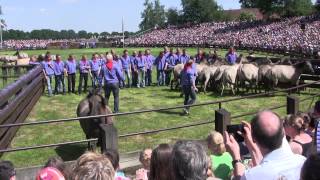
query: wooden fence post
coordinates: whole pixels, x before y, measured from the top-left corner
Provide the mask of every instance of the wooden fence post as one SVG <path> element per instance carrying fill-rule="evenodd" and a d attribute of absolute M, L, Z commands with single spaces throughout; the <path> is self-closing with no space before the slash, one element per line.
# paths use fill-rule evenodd
<path fill-rule="evenodd" d="M 215 111 L 215 129 L 216 131 L 221 133 L 222 135 L 224 131 L 226 131 L 227 124 L 228 125 L 230 125 L 231 121 L 231 116 L 230 112 L 229 112 L 226 110 L 222 108 L 223 109 L 219 109 Z"/>
<path fill-rule="evenodd" d="M 118 132 L 116 127 L 112 124 L 100 124 L 100 136 L 99 140 L 101 143 L 101 152 L 105 152 L 108 149 L 118 150 Z"/>
<path fill-rule="evenodd" d="M 299 110 L 299 98 L 295 96 L 287 96 L 287 114 L 297 114 Z"/>

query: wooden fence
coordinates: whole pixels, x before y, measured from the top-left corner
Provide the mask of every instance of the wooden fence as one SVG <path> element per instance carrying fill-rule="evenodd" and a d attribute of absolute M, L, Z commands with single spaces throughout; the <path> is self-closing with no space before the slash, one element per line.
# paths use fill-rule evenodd
<path fill-rule="evenodd" d="M 17 80 L 0 91 L 0 124 L 12 124 L 24 122 L 30 112 L 44 91 L 45 78 L 41 66 L 35 66 Z M 8 147 L 16 133 L 19 127 L 9 127 L 0 129 L 0 149 L 4 149 Z"/>

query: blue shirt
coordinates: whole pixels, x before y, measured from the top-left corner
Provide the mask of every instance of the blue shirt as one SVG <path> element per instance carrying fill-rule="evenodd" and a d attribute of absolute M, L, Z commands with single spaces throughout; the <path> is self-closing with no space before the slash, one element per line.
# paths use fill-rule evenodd
<path fill-rule="evenodd" d="M 51 76 L 49 75 L 54 75 L 54 66 L 52 61 L 43 61 L 42 64 L 44 70 L 47 76 L 48 75 Z"/>
<path fill-rule="evenodd" d="M 80 60 L 79 65 L 80 73 L 88 73 L 90 68 L 90 64 L 89 61 L 85 60 L 87 61 Z"/>
<path fill-rule="evenodd" d="M 119 83 L 119 80 L 123 81 L 124 80 L 123 75 L 119 66 L 117 62 L 115 61 L 113 61 L 113 65 L 112 69 L 109 70 L 106 66 L 103 66 L 101 70 L 102 70 L 103 76 L 106 84 L 110 84 Z"/>
<path fill-rule="evenodd" d="M 158 56 L 155 61 L 155 64 L 157 68 L 157 70 L 164 70 L 166 62 L 166 57 L 164 56 L 162 57 Z"/>
<path fill-rule="evenodd" d="M 145 67 L 146 57 L 144 56 L 137 56 L 134 61 L 134 63 L 138 69 L 141 69 Z"/>
<path fill-rule="evenodd" d="M 177 64 L 176 61 L 177 63 L 177 58 L 175 54 L 169 54 L 166 58 L 166 63 L 168 64 L 168 68 L 175 68 L 173 67 Z"/>
<path fill-rule="evenodd" d="M 231 64 L 235 64 L 237 59 L 237 54 L 235 53 L 231 53 L 227 54 L 227 57 L 226 58 L 228 63 Z"/>
<path fill-rule="evenodd" d="M 94 72 L 99 70 L 99 67 L 101 67 L 101 62 L 98 61 L 100 60 L 91 60 L 90 63 L 91 70 L 94 71 Z"/>
<path fill-rule="evenodd" d="M 135 66 L 135 61 L 137 56 L 131 56 L 130 59 L 131 66 L 131 70 L 134 70 Z"/>
<path fill-rule="evenodd" d="M 152 69 L 152 65 L 154 64 L 154 60 L 155 60 L 154 56 L 150 55 L 145 56 L 146 58 L 146 69 L 150 69 L 148 70 Z"/>
<path fill-rule="evenodd" d="M 181 84 L 184 86 L 192 86 L 194 82 L 195 77 L 194 74 L 194 70 L 192 68 L 191 66 L 191 68 L 183 69 L 181 73 Z"/>
<path fill-rule="evenodd" d="M 205 59 L 205 56 L 203 55 L 200 56 L 198 53 L 195 57 L 195 62 L 199 64 Z"/>
<path fill-rule="evenodd" d="M 53 66 L 54 64 L 54 71 L 55 75 L 60 75 L 64 73 L 64 66 L 65 66 L 63 61 L 56 61 L 58 60 L 54 61 Z"/>
<path fill-rule="evenodd" d="M 122 64 L 122 68 L 125 70 L 129 70 L 129 68 L 131 64 L 131 59 L 128 55 L 127 57 L 122 56 L 121 59 Z"/>
<path fill-rule="evenodd" d="M 76 61 L 74 60 L 67 60 L 65 64 L 65 68 L 66 68 L 68 74 L 75 74 L 76 72 Z"/>
<path fill-rule="evenodd" d="M 179 55 L 177 55 L 177 63 L 180 64 L 186 64 L 190 58 L 190 56 L 186 54 L 185 55 L 181 54 Z"/>
<path fill-rule="evenodd" d="M 99 62 L 100 66 L 101 66 L 105 65 L 106 61 L 103 57 L 102 59 L 99 59 Z"/>

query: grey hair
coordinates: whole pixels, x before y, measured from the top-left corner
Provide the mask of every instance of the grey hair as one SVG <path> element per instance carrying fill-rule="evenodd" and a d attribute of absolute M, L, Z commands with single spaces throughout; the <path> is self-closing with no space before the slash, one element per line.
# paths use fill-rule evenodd
<path fill-rule="evenodd" d="M 207 179 L 206 174 L 208 167 L 207 155 L 202 145 L 198 143 L 190 141 L 179 141 L 174 145 L 172 154 L 173 164 L 173 168 L 176 179 L 177 180 L 202 180 Z"/>

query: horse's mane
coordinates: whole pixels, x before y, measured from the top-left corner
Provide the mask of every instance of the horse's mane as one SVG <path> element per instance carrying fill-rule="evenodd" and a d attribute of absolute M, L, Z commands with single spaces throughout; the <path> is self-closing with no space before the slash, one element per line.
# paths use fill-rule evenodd
<path fill-rule="evenodd" d="M 105 108 L 107 104 L 106 105 L 106 101 L 102 94 L 101 95 L 100 89 L 92 89 L 91 91 L 90 89 L 88 96 L 87 94 L 87 99 L 89 99 L 89 107 L 90 105 L 92 108 L 94 101 L 93 103 L 90 99 L 92 99 L 93 96 L 97 96 L 102 100 L 98 102 L 100 102 L 102 107 Z"/>

